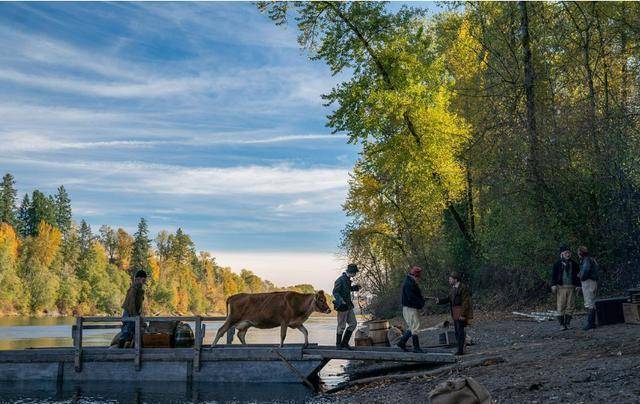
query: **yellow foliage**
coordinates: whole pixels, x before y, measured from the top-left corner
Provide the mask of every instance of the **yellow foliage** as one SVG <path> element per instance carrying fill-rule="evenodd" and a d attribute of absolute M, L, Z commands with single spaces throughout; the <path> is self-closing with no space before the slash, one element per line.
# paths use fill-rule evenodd
<path fill-rule="evenodd" d="M 49 267 L 57 254 L 62 241 L 62 235 L 60 231 L 43 220 L 39 223 L 37 236 L 35 236 L 34 241 L 35 250 L 38 254 L 37 258 L 44 266 Z"/>
<path fill-rule="evenodd" d="M 19 240 L 12 226 L 6 223 L 0 223 L 0 249 L 4 251 L 8 258 L 13 262 L 17 261 L 18 256 Z"/>

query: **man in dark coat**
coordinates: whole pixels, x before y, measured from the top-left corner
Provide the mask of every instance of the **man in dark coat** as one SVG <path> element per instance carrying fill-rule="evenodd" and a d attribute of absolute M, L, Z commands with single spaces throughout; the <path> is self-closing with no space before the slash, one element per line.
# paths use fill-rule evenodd
<path fill-rule="evenodd" d="M 562 245 L 559 250 L 560 254 L 560 259 L 554 264 L 551 274 L 551 286 L 552 292 L 556 295 L 558 316 L 557 318 L 563 330 L 567 330 L 569 328 L 573 313 L 575 309 L 575 295 L 580 289 L 580 282 L 578 277 L 579 269 L 578 265 L 575 261 L 571 259 L 571 252 L 568 246 Z"/>
<path fill-rule="evenodd" d="M 138 270 L 135 275 L 131 286 L 127 292 L 127 294 L 122 306 L 123 312 L 123 318 L 141 316 L 144 297 L 144 288 L 147 278 L 146 272 L 142 270 Z M 118 347 L 123 348 L 126 342 L 132 339 L 135 331 L 135 326 L 134 322 L 128 321 L 123 321 L 120 337 L 118 341 Z"/>
<path fill-rule="evenodd" d="M 456 355 L 464 355 L 466 337 L 465 328 L 473 317 L 473 313 L 470 293 L 468 287 L 460 281 L 460 274 L 454 273 L 449 276 L 448 281 L 450 285 L 450 290 L 448 296 L 436 299 L 436 303 L 441 304 L 449 304 L 452 317 L 454 324 L 455 333 L 458 347 Z"/>
<path fill-rule="evenodd" d="M 402 350 L 406 351 L 406 344 L 409 338 L 412 337 L 413 351 L 417 353 L 422 352 L 419 343 L 419 338 L 417 334 L 420 326 L 419 311 L 425 306 L 425 300 L 422 295 L 420 288 L 417 282 L 421 275 L 422 270 L 420 267 L 414 266 L 406 276 L 402 288 L 402 295 L 401 299 L 403 308 L 403 317 L 407 325 L 407 329 L 397 344 Z"/>
<path fill-rule="evenodd" d="M 354 305 L 351 298 L 351 292 L 360 290 L 360 285 L 352 285 L 352 278 L 357 274 L 358 269 L 356 264 L 349 264 L 346 270 L 335 282 L 333 292 L 335 310 L 337 311 L 337 318 L 338 322 L 336 340 L 336 348 L 341 349 L 341 348 L 350 349 L 349 341 L 357 325 L 357 322 L 354 311 Z"/>

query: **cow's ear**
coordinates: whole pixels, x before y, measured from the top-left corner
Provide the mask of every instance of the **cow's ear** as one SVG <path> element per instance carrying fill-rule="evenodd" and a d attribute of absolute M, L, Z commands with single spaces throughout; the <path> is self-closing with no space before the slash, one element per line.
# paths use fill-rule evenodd
<path fill-rule="evenodd" d="M 320 296 L 324 295 L 324 291 L 322 290 L 320 290 L 315 293 L 318 295 L 322 295 Z"/>

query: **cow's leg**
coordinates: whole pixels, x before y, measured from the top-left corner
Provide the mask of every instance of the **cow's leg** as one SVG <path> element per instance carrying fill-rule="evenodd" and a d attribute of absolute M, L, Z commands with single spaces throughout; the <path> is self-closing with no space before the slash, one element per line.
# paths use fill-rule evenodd
<path fill-rule="evenodd" d="M 296 328 L 301 331 L 304 336 L 304 348 L 307 348 L 308 346 L 308 330 L 303 326 L 305 325 L 301 325 Z"/>
<path fill-rule="evenodd" d="M 229 328 L 233 326 L 233 324 L 231 324 L 231 321 L 227 320 L 218 330 L 216 335 L 212 344 L 212 347 L 216 345 L 218 341 L 222 336 L 222 335 L 226 333 Z"/>
<path fill-rule="evenodd" d="M 238 329 L 237 335 L 242 344 L 246 345 L 246 343 L 245 336 L 247 332 L 249 327 L 246 328 L 240 329 Z"/>
<path fill-rule="evenodd" d="M 286 323 L 282 323 L 281 326 L 281 338 L 280 347 L 283 347 L 284 342 L 286 337 L 287 329 L 288 325 Z"/>

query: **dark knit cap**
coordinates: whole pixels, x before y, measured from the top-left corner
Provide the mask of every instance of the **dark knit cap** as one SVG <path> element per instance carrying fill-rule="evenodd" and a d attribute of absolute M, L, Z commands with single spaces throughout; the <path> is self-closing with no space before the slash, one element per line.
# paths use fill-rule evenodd
<path fill-rule="evenodd" d="M 570 251 L 570 249 L 568 245 L 564 244 L 559 247 L 559 253 L 562 253 L 566 251 Z"/>
<path fill-rule="evenodd" d="M 147 278 L 147 273 L 143 270 L 138 270 L 135 274 L 135 278 Z"/>
<path fill-rule="evenodd" d="M 346 271 L 348 273 L 354 274 L 358 272 L 358 268 L 356 264 L 348 264 Z"/>

